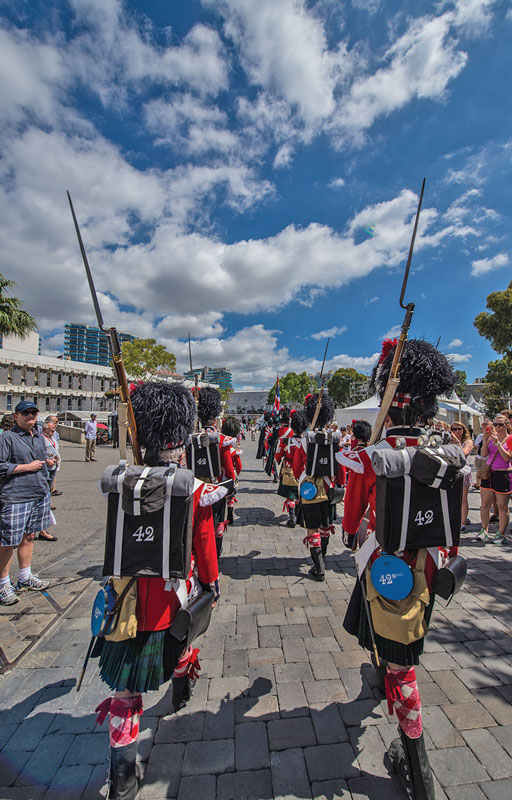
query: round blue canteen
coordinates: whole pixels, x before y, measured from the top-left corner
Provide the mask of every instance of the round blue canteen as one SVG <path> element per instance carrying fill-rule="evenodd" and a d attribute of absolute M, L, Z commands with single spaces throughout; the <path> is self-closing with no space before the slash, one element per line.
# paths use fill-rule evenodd
<path fill-rule="evenodd" d="M 94 601 L 91 614 L 91 632 L 93 636 L 103 636 L 107 634 L 112 626 L 113 620 L 112 612 L 116 601 L 116 594 L 108 583 L 105 587 L 99 590 Z"/>
<path fill-rule="evenodd" d="M 316 486 L 312 483 L 308 481 L 304 481 L 301 485 L 300 490 L 301 497 L 306 500 L 311 500 L 315 498 L 317 494 L 317 490 Z"/>
<path fill-rule="evenodd" d="M 370 572 L 372 584 L 382 597 L 391 600 L 401 600 L 407 597 L 411 592 L 413 585 L 413 573 L 409 566 L 401 559 L 395 556 L 386 554 L 382 554 L 373 562 Z"/>

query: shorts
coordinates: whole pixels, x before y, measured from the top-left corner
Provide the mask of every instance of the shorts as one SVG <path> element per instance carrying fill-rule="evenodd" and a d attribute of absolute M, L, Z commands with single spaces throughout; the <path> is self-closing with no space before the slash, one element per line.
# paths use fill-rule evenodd
<path fill-rule="evenodd" d="M 2 506 L 0 521 L 0 546 L 18 547 L 25 534 L 34 533 L 46 529 L 50 524 L 51 517 L 50 502 L 50 493 L 48 492 L 45 496 L 36 500 Z"/>
<path fill-rule="evenodd" d="M 511 487 L 510 478 L 512 474 L 510 471 L 500 470 L 492 470 L 491 473 L 490 478 L 482 479 L 480 483 L 481 489 L 490 489 L 499 494 L 507 494 L 511 492 Z"/>

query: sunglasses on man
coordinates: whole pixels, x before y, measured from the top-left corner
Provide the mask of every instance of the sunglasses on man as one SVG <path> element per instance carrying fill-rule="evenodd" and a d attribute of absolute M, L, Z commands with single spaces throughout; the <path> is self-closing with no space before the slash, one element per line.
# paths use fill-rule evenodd
<path fill-rule="evenodd" d="M 38 410 L 34 409 L 30 409 L 25 411 L 20 412 L 23 416 L 27 416 L 32 415 L 30 416 L 35 416 L 38 414 Z"/>

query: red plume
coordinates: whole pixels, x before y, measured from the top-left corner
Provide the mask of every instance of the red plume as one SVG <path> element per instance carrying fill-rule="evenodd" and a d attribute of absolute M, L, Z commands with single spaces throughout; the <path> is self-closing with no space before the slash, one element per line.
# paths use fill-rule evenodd
<path fill-rule="evenodd" d="M 310 394 L 307 394 L 304 400 L 304 406 L 307 403 L 308 399 L 314 396 L 314 394 L 312 393 L 308 393 Z"/>
<path fill-rule="evenodd" d="M 393 348 L 397 346 L 398 342 L 398 338 L 390 339 L 383 339 L 381 354 L 379 360 L 379 364 L 381 364 L 392 350 Z"/>

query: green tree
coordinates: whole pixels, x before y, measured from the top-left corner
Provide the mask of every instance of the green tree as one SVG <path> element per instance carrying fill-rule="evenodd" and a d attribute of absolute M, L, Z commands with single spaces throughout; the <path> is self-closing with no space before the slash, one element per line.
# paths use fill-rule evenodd
<path fill-rule="evenodd" d="M 17 284 L 0 274 L 0 335 L 13 335 L 24 338 L 38 327 L 36 322 L 32 316 L 20 307 L 20 301 L 14 297 L 7 297 L 4 291 L 14 287 Z"/>
<path fill-rule="evenodd" d="M 491 313 L 485 311 L 478 314 L 475 319 L 474 324 L 480 335 L 490 341 L 492 347 L 497 353 L 512 354 L 512 280 L 506 290 L 493 292 L 488 295 L 486 305 Z"/>
<path fill-rule="evenodd" d="M 508 399 L 512 394 L 512 355 L 507 355 L 497 360 L 489 362 L 488 369 L 485 379 L 485 386 L 484 393 L 486 410 L 489 415 L 493 415 L 507 407 L 508 403 Z"/>
<path fill-rule="evenodd" d="M 231 388 L 219 388 L 219 392 L 221 396 L 222 401 L 224 402 L 226 410 L 229 406 L 230 398 L 233 393 L 233 389 Z"/>
<path fill-rule="evenodd" d="M 127 375 L 133 379 L 141 379 L 150 380 L 156 376 L 159 370 L 164 369 L 172 371 L 176 369 L 176 359 L 174 354 L 168 352 L 163 345 L 157 345 L 155 339 L 150 338 L 146 339 L 136 339 L 132 342 L 122 342 L 122 355 Z"/>
<path fill-rule="evenodd" d="M 291 372 L 279 379 L 280 385 L 280 398 L 282 403 L 302 403 L 306 394 L 309 392 L 310 380 L 306 372 L 299 373 Z M 267 404 L 272 405 L 274 402 L 276 387 L 275 382 L 267 397 Z"/>
<path fill-rule="evenodd" d="M 340 368 L 334 374 L 328 384 L 328 391 L 335 404 L 342 407 L 348 405 L 351 398 L 351 384 L 355 382 L 365 382 L 369 380 L 366 375 L 359 373 L 353 368 Z"/>
<path fill-rule="evenodd" d="M 456 369 L 454 370 L 455 382 L 455 389 L 456 392 L 459 397 L 464 390 L 467 384 L 467 375 L 465 371 Z"/>

